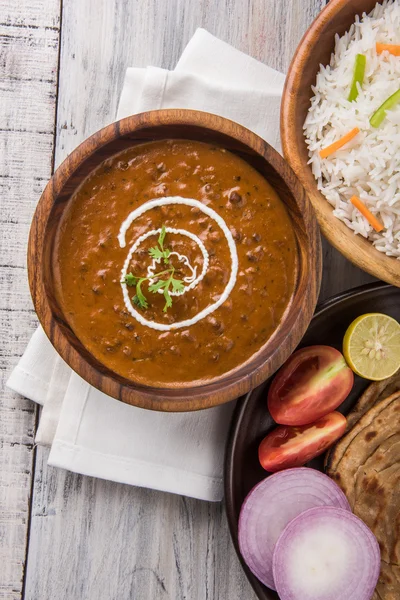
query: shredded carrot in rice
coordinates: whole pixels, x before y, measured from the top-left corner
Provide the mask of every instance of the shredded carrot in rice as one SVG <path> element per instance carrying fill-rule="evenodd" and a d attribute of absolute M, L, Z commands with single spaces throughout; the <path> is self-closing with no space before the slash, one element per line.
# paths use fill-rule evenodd
<path fill-rule="evenodd" d="M 320 150 L 319 154 L 321 158 L 325 158 L 332 154 L 341 148 L 347 143 L 353 139 L 361 130 L 357 127 L 356 127 L 336 141 L 330 145 Z"/>
<path fill-rule="evenodd" d="M 360 199 L 356 196 L 352 196 L 350 200 L 351 202 L 361 213 L 368 221 L 370 224 L 378 233 L 384 229 L 383 225 L 369 210 Z"/>
<path fill-rule="evenodd" d="M 399 45 L 380 43 L 376 42 L 376 50 L 379 55 L 385 51 L 386 51 L 395 56 L 400 56 L 400 45 Z"/>

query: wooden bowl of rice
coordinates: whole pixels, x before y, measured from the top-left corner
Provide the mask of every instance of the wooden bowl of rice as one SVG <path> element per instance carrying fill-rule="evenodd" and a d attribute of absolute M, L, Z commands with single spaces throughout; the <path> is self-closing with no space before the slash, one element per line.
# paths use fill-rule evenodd
<path fill-rule="evenodd" d="M 377 250 L 372 243 L 361 235 L 356 235 L 345 223 L 335 216 L 333 207 L 319 190 L 309 162 L 310 158 L 304 134 L 303 127 L 309 109 L 317 74 L 321 65 L 328 65 L 335 48 L 335 34 L 341 36 L 348 31 L 358 15 L 372 11 L 377 3 L 376 0 L 331 0 L 304 35 L 296 51 L 289 69 L 283 94 L 281 113 L 281 135 L 284 155 L 307 192 L 316 212 L 322 231 L 331 244 L 337 248 L 342 254 L 358 267 L 376 277 L 400 288 L 400 259 Z M 397 247 L 400 249 L 400 240 Z M 399 239 L 398 232 L 395 237 Z"/>

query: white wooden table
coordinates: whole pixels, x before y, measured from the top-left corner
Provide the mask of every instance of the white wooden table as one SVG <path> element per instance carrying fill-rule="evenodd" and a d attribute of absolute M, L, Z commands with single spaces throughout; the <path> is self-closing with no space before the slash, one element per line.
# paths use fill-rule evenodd
<path fill-rule="evenodd" d="M 173 68 L 181 52 L 198 25 L 271 66 L 286 71 L 297 44 L 308 25 L 327 1 L 323 0 L 60 0 L 0 0 L 0 184 L 1 188 L 0 241 L 0 372 L 2 381 L 0 403 L 0 599 L 59 600 L 251 600 L 255 597 L 241 570 L 231 542 L 223 506 L 89 478 L 47 467 L 47 449 L 32 447 L 38 415 L 33 403 L 4 389 L 5 380 L 24 349 L 37 324 L 28 289 L 25 256 L 30 221 L 38 198 L 53 170 L 78 143 L 114 118 L 126 67 L 151 65 Z M 371 280 L 325 243 L 322 298 Z"/>

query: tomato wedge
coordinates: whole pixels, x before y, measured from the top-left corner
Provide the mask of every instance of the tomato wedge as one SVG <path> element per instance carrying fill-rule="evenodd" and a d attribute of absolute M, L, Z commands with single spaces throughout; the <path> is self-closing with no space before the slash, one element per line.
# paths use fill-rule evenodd
<path fill-rule="evenodd" d="M 348 367 L 342 354 L 333 347 L 319 345 L 303 348 L 295 352 L 286 362 L 273 380 L 268 393 L 268 408 L 272 417 L 278 424 L 287 425 L 306 425 L 335 410 L 346 398 L 352 389 L 354 378 L 352 370 Z"/>
<path fill-rule="evenodd" d="M 275 472 L 283 469 L 302 466 L 307 462 L 323 453 L 346 431 L 346 419 L 340 412 L 333 412 L 308 425 L 296 427 L 288 426 L 279 426 L 272 431 L 264 438 L 259 447 L 259 460 L 262 467 L 269 472 Z"/>

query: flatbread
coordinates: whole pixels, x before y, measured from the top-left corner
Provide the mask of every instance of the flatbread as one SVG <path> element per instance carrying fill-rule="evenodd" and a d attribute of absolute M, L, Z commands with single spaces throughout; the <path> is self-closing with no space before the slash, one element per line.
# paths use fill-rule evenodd
<path fill-rule="evenodd" d="M 355 406 L 358 420 L 351 430 L 338 442 L 331 454 L 327 467 L 327 474 L 335 480 L 346 494 L 353 512 L 367 524 L 378 539 L 381 551 L 381 574 L 373 598 L 377 600 L 400 600 L 400 390 L 385 398 L 381 398 L 382 392 L 377 395 L 375 390 L 375 404 L 367 410 L 373 396 L 366 397 Z M 385 389 L 391 391 L 389 384 Z"/>
<path fill-rule="evenodd" d="M 370 384 L 350 413 L 346 416 L 347 420 L 347 426 L 346 431 L 349 431 L 356 424 L 363 414 L 377 402 L 380 400 L 385 398 L 400 390 L 400 371 L 388 379 Z"/>
<path fill-rule="evenodd" d="M 371 383 L 356 403 L 351 412 L 346 415 L 347 423 L 346 432 L 349 432 L 366 412 L 379 401 L 387 397 L 400 390 L 400 371 L 393 376 L 382 381 Z M 345 435 L 342 439 L 325 454 L 325 470 L 328 471 L 334 468 L 344 449 L 347 443 Z"/>

